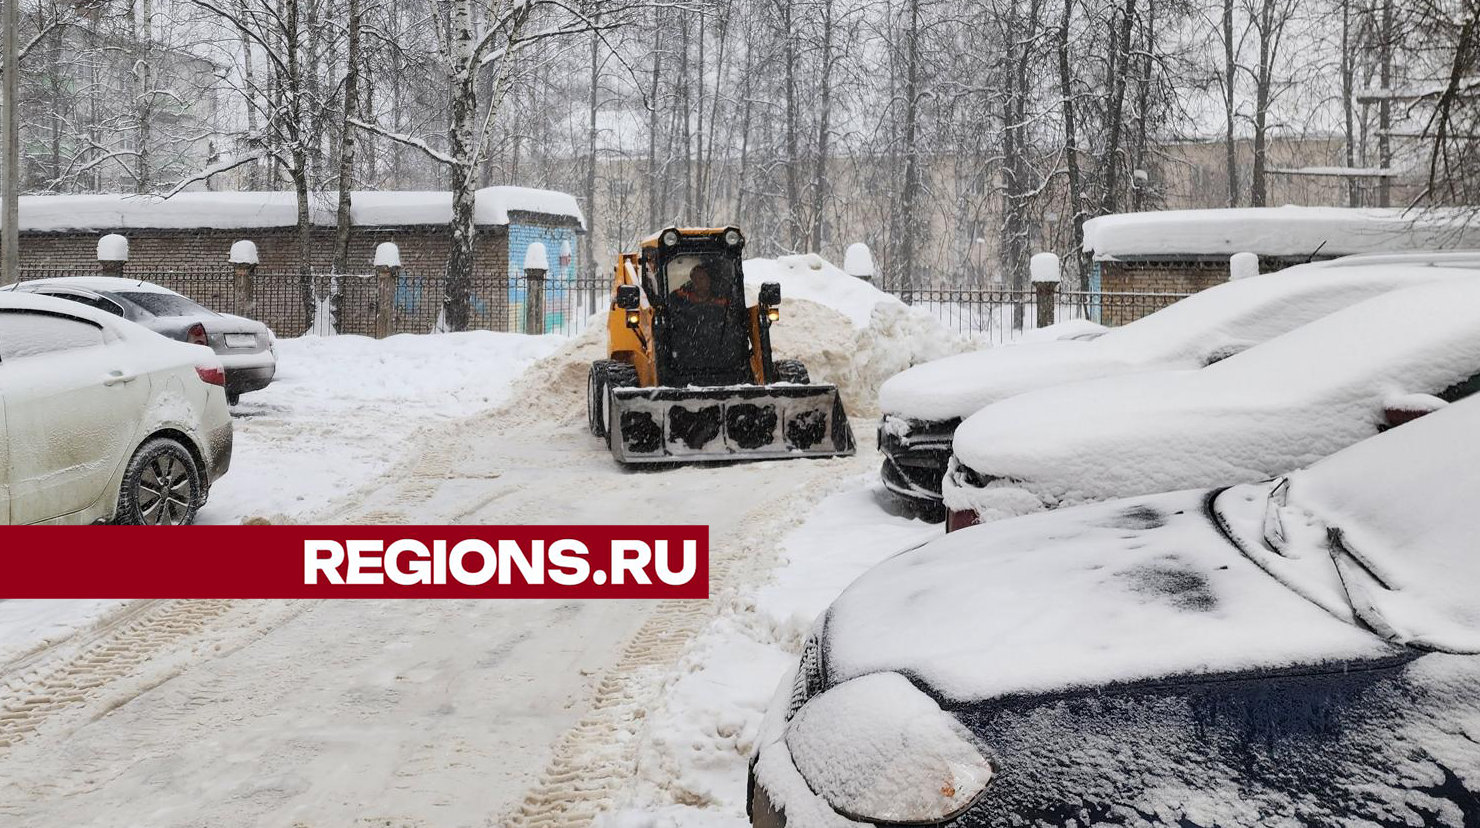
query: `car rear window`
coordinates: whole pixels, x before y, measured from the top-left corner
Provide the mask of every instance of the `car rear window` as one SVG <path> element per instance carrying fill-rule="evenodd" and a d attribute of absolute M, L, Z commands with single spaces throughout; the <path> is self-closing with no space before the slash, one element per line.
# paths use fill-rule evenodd
<path fill-rule="evenodd" d="M 211 311 L 185 297 L 168 293 L 146 292 L 121 292 L 117 295 L 135 304 L 154 316 L 184 316 L 215 315 Z"/>
<path fill-rule="evenodd" d="M 59 315 L 22 311 L 2 311 L 0 315 L 0 362 L 43 354 L 103 345 L 104 340 L 101 328 L 93 323 Z"/>

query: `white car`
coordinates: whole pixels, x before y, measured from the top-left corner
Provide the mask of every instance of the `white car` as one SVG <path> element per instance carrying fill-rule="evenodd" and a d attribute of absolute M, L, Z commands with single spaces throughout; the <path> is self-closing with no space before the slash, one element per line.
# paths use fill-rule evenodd
<path fill-rule="evenodd" d="M 1065 340 L 993 348 L 949 357 L 913 367 L 891 378 L 880 389 L 881 422 L 877 442 L 883 455 L 882 482 L 895 496 L 930 518 L 941 519 L 941 481 L 951 454 L 953 437 L 961 421 L 989 405 L 1020 394 L 1076 381 L 1152 371 L 1201 367 L 1355 303 L 1395 289 L 1450 278 L 1480 276 L 1480 253 L 1369 254 L 1298 266 L 1272 273 L 1236 280 L 1207 289 L 1144 318 L 1085 341 Z"/>
<path fill-rule="evenodd" d="M 984 408 L 956 429 L 953 460 L 942 484 L 950 529 L 1042 510 L 1114 498 L 1267 479 L 1309 464 L 1346 447 L 1480 390 L 1480 278 L 1467 278 L 1393 291 L 1347 308 L 1201 370 L 1156 372 L 1075 383 L 1029 393 Z"/>
<path fill-rule="evenodd" d="M 51 296 L 97 308 L 137 323 L 164 336 L 186 342 L 208 346 L 218 354 L 226 373 L 226 391 L 229 404 L 236 405 L 241 394 L 266 388 L 274 379 L 276 368 L 275 336 L 264 323 L 236 315 L 215 312 L 174 291 L 145 281 L 115 277 L 89 276 L 48 278 L 25 281 L 4 289 Z"/>
<path fill-rule="evenodd" d="M 19 292 L 0 292 L 0 524 L 83 524 L 103 522 L 177 525 L 190 523 L 205 502 L 209 488 L 229 467 L 233 437 L 221 360 L 207 347 L 174 341 L 110 313 L 63 300 Z"/>

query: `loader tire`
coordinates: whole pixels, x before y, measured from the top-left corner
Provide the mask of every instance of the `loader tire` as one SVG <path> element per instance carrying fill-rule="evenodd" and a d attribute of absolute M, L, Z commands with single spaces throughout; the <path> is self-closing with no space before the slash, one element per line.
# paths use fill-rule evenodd
<path fill-rule="evenodd" d="M 612 367 L 621 364 L 612 360 L 599 360 L 592 363 L 588 377 L 587 401 L 588 405 L 588 424 L 592 435 L 603 439 L 607 433 L 607 419 L 606 415 L 607 391 L 610 384 L 610 375 Z"/>
<path fill-rule="evenodd" d="M 799 360 L 792 359 L 776 360 L 774 364 L 776 380 L 780 382 L 804 385 L 810 384 L 810 379 L 808 371 L 804 364 Z"/>

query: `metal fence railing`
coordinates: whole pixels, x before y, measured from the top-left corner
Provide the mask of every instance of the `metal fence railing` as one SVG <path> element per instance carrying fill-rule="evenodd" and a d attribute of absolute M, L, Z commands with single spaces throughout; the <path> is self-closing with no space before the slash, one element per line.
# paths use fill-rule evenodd
<path fill-rule="evenodd" d="M 129 269 L 125 277 L 154 283 L 178 292 L 215 311 L 250 316 L 266 323 L 282 337 L 308 333 L 376 335 L 381 324 L 382 289 L 377 276 L 315 274 L 306 281 L 298 274 L 254 273 L 246 291 L 231 271 L 146 271 Z M 1038 295 L 1034 289 L 890 289 L 906 304 L 925 309 L 952 329 L 996 343 L 1012 341 L 1036 326 Z M 1161 309 L 1191 294 L 1177 293 L 1079 291 L 1054 291 L 1054 322 L 1083 319 L 1109 326 L 1123 325 Z M 543 279 L 544 332 L 569 336 L 579 335 L 597 311 L 608 306 L 610 283 L 606 276 Z M 530 286 L 527 276 L 478 274 L 469 283 L 469 328 L 527 333 L 525 306 Z M 389 333 L 428 333 L 437 329 L 443 303 L 445 275 L 402 271 L 390 290 Z M 23 269 L 22 280 L 67 276 L 97 276 L 98 270 Z"/>
<path fill-rule="evenodd" d="M 962 333 L 984 338 L 994 343 L 1008 342 L 1035 328 L 1038 320 L 1038 296 L 1036 290 L 992 289 L 905 289 L 892 292 L 907 304 L 926 310 L 946 325 Z M 1113 327 L 1131 322 L 1163 308 L 1191 294 L 1177 293 L 1075 291 L 1055 291 L 1053 321 L 1058 322 L 1082 319 Z"/>
<path fill-rule="evenodd" d="M 239 285 L 233 271 L 146 271 L 129 269 L 124 276 L 175 290 L 214 311 L 249 316 L 265 323 L 281 336 L 342 334 L 375 335 L 379 324 L 381 292 L 377 276 L 315 274 L 306 280 L 298 274 L 252 273 L 249 286 Z M 527 333 L 525 308 L 530 282 L 524 275 L 476 275 L 469 283 L 469 328 Z M 606 306 L 610 285 L 605 276 L 543 279 L 544 332 L 572 336 L 579 334 L 596 311 Z M 442 310 L 445 276 L 403 272 L 392 282 L 390 318 L 390 333 L 429 333 L 436 329 Z M 24 269 L 21 274 L 22 281 L 44 278 L 100 275 L 97 270 Z"/>

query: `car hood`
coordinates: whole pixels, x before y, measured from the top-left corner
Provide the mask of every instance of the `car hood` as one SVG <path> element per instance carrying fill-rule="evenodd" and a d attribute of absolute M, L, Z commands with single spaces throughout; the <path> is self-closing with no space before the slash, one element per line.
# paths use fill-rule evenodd
<path fill-rule="evenodd" d="M 1028 490 L 1050 506 L 1068 505 L 1117 497 L 1262 480 L 1311 463 L 1376 433 L 1383 414 L 1379 382 L 1283 389 L 1226 383 L 1209 371 L 1184 370 L 1147 373 L 1065 385 L 1018 396 L 989 407 L 964 421 L 956 431 L 953 450 L 958 461 L 977 473 Z"/>
<path fill-rule="evenodd" d="M 1209 492 L 1189 491 L 1098 504 L 965 529 L 887 560 L 854 582 L 830 608 L 825 629 L 825 662 L 829 684 L 877 671 L 899 671 L 920 679 L 948 699 L 965 701 L 1069 691 L 1125 683 L 1304 668 L 1392 657 L 1404 652 L 1332 615 L 1275 580 L 1228 543 L 1205 508 Z"/>
<path fill-rule="evenodd" d="M 892 377 L 881 386 L 879 394 L 880 409 L 885 415 L 924 420 L 947 420 L 971 415 L 985 406 L 1020 393 L 1072 381 L 1142 370 L 1148 367 L 1127 359 L 1096 341 L 1065 340 L 993 348 L 947 357 L 912 367 Z"/>

